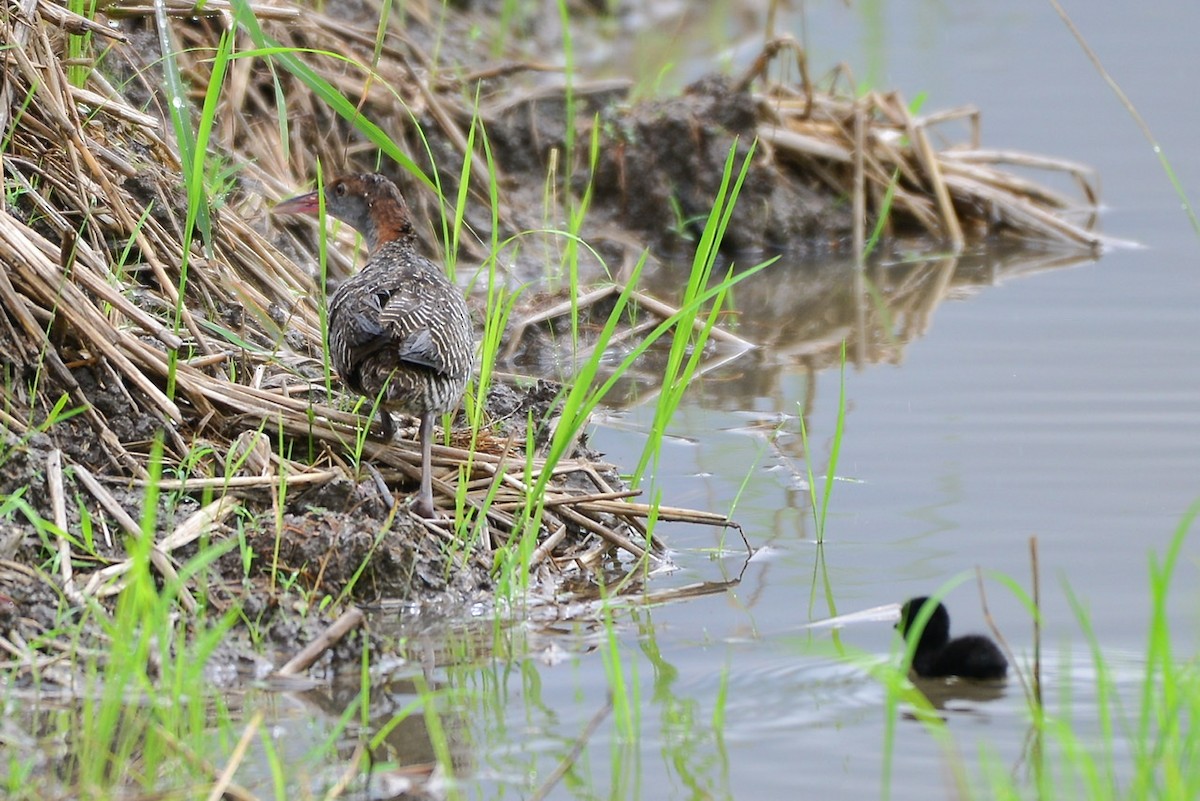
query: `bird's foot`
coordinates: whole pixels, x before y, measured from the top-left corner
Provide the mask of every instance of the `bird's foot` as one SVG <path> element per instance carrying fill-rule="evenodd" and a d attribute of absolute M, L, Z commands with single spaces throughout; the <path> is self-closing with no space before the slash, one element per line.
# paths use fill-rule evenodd
<path fill-rule="evenodd" d="M 423 498 L 417 497 L 411 504 L 410 509 L 413 514 L 426 519 L 437 519 L 441 516 L 436 509 L 433 504 L 432 498 Z"/>

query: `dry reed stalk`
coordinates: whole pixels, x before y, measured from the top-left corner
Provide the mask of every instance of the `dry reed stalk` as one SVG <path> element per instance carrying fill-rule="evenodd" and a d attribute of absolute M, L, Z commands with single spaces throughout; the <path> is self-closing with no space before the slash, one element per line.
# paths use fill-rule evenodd
<path fill-rule="evenodd" d="M 252 715 L 228 759 L 227 763 L 216 777 L 207 797 L 207 801 L 217 801 L 229 797 L 239 801 L 245 801 L 254 797 L 242 788 L 238 787 L 233 781 L 233 777 L 249 750 L 250 746 L 258 732 L 264 719 L 263 711 L 257 709 Z"/>
<path fill-rule="evenodd" d="M 802 93 L 765 79 L 769 61 L 783 51 L 799 50 L 794 43 L 769 42 L 743 86 L 761 85 L 756 95 L 765 114 L 757 133 L 778 155 L 801 161 L 837 191 L 855 196 L 864 178 L 874 188 L 863 197 L 881 199 L 894 171 L 902 177 L 893 200 L 893 214 L 906 215 L 932 235 L 945 240 L 956 253 L 965 247 L 964 214 L 974 223 L 988 225 L 988 217 L 974 211 L 995 206 L 1016 210 L 1002 220 L 1019 237 L 1034 238 L 1070 248 L 1099 249 L 1104 242 L 1098 233 L 1071 225 L 1055 213 L 1073 205 L 1059 194 L 1035 182 L 1005 172 L 999 168 L 1005 164 L 1072 176 L 1082 195 L 1079 206 L 1094 206 L 1098 196 L 1090 171 L 1069 161 L 981 148 L 980 114 L 971 106 L 915 117 L 899 94 L 871 92 L 857 100 L 851 91 L 843 95 L 816 93 L 806 84 Z M 948 124 L 966 121 L 969 135 L 965 145 L 937 150 L 932 146 L 931 132 Z M 949 173 L 962 174 L 964 162 L 972 163 L 975 183 L 949 179 Z M 865 215 L 877 217 L 881 212 L 877 203 Z M 865 130 L 855 120 L 865 120 Z"/>
<path fill-rule="evenodd" d="M 538 546 L 530 557 L 529 568 L 531 572 L 547 558 L 555 548 L 559 546 L 565 538 L 567 533 L 567 526 L 563 524 L 557 527 L 550 536 L 546 537 Z"/>

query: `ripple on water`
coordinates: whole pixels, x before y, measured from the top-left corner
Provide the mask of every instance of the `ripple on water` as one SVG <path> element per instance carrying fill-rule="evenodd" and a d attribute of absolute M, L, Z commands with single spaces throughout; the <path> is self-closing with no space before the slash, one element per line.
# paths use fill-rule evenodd
<path fill-rule="evenodd" d="M 882 722 L 881 712 L 887 703 L 887 690 L 863 666 L 835 658 L 779 656 L 761 664 L 735 669 L 729 674 L 725 715 L 725 737 L 730 741 L 753 740 L 767 734 L 861 724 L 868 715 L 871 726 Z M 918 680 L 917 686 L 948 719 L 961 717 L 964 723 L 986 721 L 1012 730 L 1015 738 L 1023 738 L 1028 720 L 1027 706 L 1020 680 L 1012 673 L 1006 682 L 978 682 L 955 680 Z M 1069 713 L 1077 725 L 1086 728 L 1099 722 L 1097 669 L 1089 653 L 1073 652 L 1045 656 L 1041 672 L 1047 708 Z M 1106 651 L 1104 672 L 1112 690 L 1127 703 L 1135 702 L 1144 680 L 1144 657 L 1136 652 Z M 722 676 L 716 671 L 678 688 L 684 695 L 716 694 Z M 1029 659 L 1018 656 L 1020 669 L 1027 670 Z M 890 657 L 879 656 L 880 663 Z"/>
<path fill-rule="evenodd" d="M 731 741 L 757 739 L 763 735 L 792 730 L 838 725 L 861 716 L 862 712 L 877 710 L 885 702 L 885 693 L 880 684 L 861 668 L 837 659 L 781 659 L 732 672 L 728 681 L 725 737 Z"/>

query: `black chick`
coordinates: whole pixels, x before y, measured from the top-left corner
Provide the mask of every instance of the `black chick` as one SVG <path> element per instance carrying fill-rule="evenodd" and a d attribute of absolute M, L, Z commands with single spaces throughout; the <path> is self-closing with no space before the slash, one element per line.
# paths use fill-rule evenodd
<path fill-rule="evenodd" d="M 927 678 L 955 676 L 974 679 L 1001 679 L 1006 676 L 1008 663 L 998 646 L 986 636 L 973 634 L 950 639 L 950 617 L 944 605 L 938 602 L 917 642 L 911 667 L 918 677 Z M 907 639 L 912 625 L 925 603 L 931 601 L 926 596 L 909 599 L 903 606 L 900 620 L 895 626 Z"/>

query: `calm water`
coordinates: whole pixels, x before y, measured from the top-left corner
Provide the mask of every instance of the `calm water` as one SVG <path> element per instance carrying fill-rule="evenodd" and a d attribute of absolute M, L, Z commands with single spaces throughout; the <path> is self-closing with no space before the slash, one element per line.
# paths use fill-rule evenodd
<path fill-rule="evenodd" d="M 1182 513 L 1200 492 L 1200 245 L 1150 148 L 1046 3 L 855 3 L 809 3 L 810 58 L 817 73 L 844 59 L 862 81 L 929 96 L 926 110 L 973 102 L 983 111 L 985 145 L 1024 149 L 1092 164 L 1102 176 L 1105 232 L 1145 244 L 1070 268 L 1020 271 L 931 310 L 924 335 L 896 348 L 894 360 L 851 366 L 846 372 L 847 426 L 822 555 L 815 546 L 796 419 L 797 407 L 811 394 L 810 433 L 822 472 L 836 415 L 838 379 L 834 369 L 810 375 L 788 343 L 715 372 L 694 387 L 672 428 L 659 481 L 670 503 L 726 511 L 749 475 L 735 514 L 759 552 L 734 591 L 618 614 L 619 657 L 639 696 L 638 744 L 625 746 L 610 715 L 551 798 L 869 798 L 881 795 L 885 692 L 861 665 L 839 657 L 829 632 L 806 634 L 799 625 L 830 614 L 826 592 L 841 613 L 922 595 L 975 565 L 1028 582 L 1028 537 L 1039 537 L 1051 681 L 1072 688 L 1077 721 L 1093 721 L 1091 667 L 1062 585 L 1069 584 L 1087 608 L 1122 689 L 1136 688 L 1148 614 L 1147 554 L 1163 549 Z M 484 648 L 468 668 L 434 668 L 430 679 L 466 692 L 450 718 L 468 798 L 522 798 L 541 783 L 603 703 L 610 682 L 601 640 L 591 628 L 549 638 L 542 623 L 510 629 L 505 642 L 527 660 L 493 661 Z M 1200 4 L 1158 2 L 1138 6 L 1107 0 L 1073 4 L 1076 21 L 1152 126 L 1186 189 L 1200 198 L 1200 107 L 1194 96 Z M 1020 689 L 1014 682 L 995 697 L 950 699 L 945 713 L 959 749 L 973 764 L 982 744 L 1001 771 L 1017 770 L 1027 726 Z M 941 750 L 916 722 L 899 722 L 891 797 L 928 799 L 955 796 Z M 677 24 L 689 48 L 667 51 L 685 66 L 722 59 L 740 66 L 753 52 L 740 36 L 713 46 L 711 31 L 754 31 L 762 19 L 715 4 L 702 4 L 712 19 Z M 681 571 L 651 581 L 652 590 L 738 575 L 741 557 L 710 558 L 718 536 L 706 529 L 670 529 Z M 634 407 L 595 432 L 595 444 L 620 464 L 637 460 L 653 410 Z M 1200 623 L 1195 540 L 1187 545 L 1170 613 L 1180 647 L 1191 647 Z M 991 610 L 1019 654 L 1030 650 L 1027 617 L 1004 589 L 992 583 Z M 889 624 L 845 629 L 837 642 L 879 661 L 895 645 Z M 949 597 L 958 632 L 984 626 L 974 587 L 965 583 Z M 679 21 L 670 15 L 634 60 L 643 64 Z M 717 696 L 728 695 L 721 731 L 711 725 Z M 787 307 L 770 320 L 772 330 L 787 328 Z M 792 264 L 777 269 L 801 274 L 816 267 Z M 776 448 L 766 435 L 783 426 Z"/>

